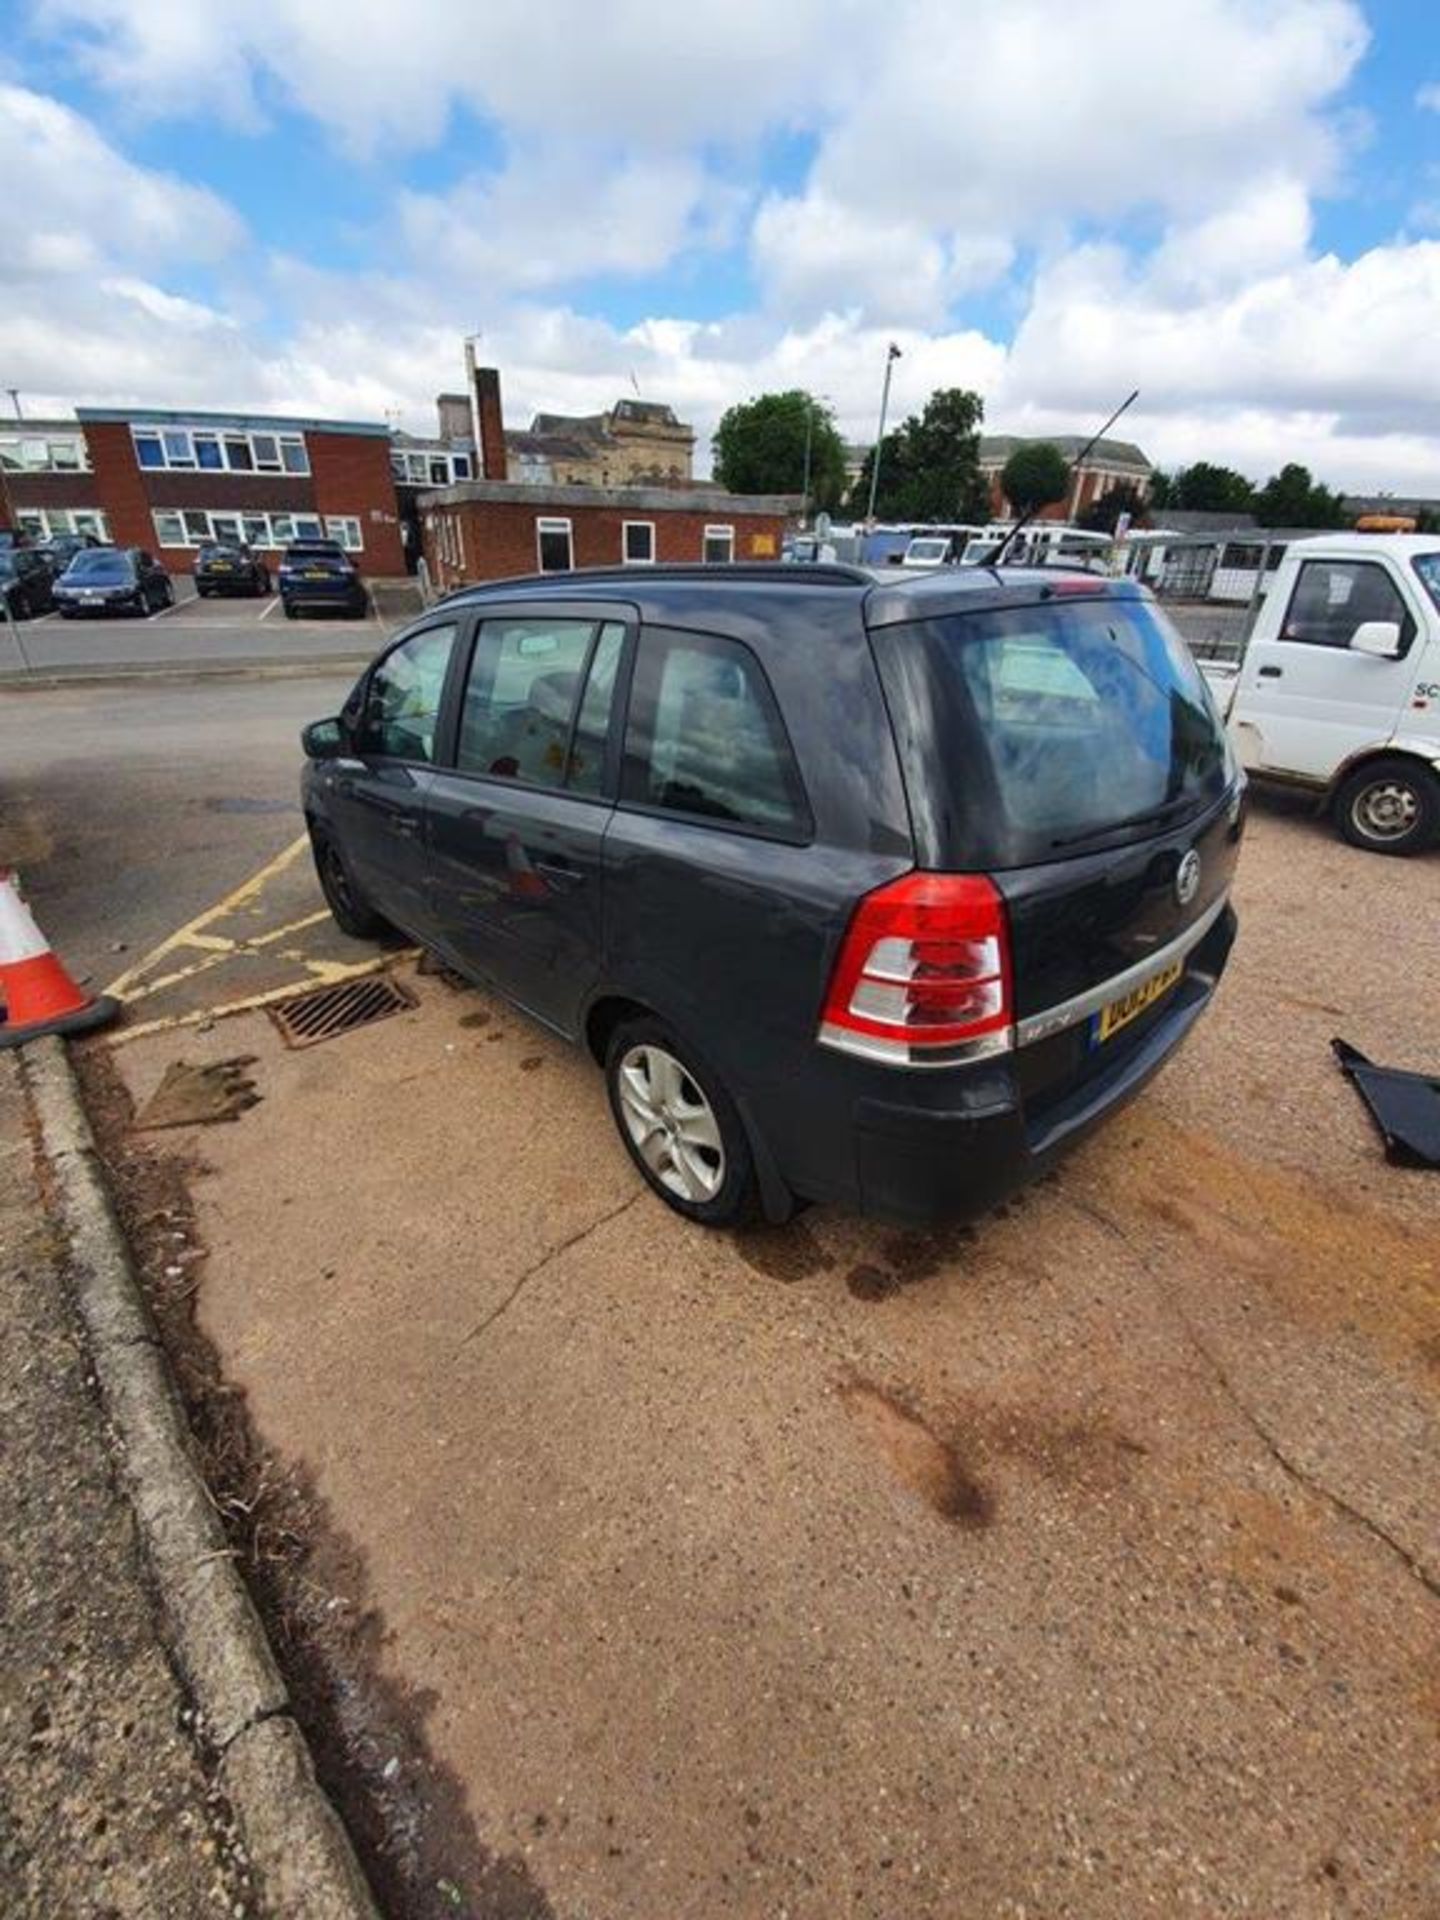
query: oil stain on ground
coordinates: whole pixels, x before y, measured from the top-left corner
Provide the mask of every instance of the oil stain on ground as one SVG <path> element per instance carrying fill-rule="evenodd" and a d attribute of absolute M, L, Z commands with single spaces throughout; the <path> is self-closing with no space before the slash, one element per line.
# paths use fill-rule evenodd
<path fill-rule="evenodd" d="M 754 1271 L 767 1278 L 790 1284 L 816 1276 L 833 1268 L 835 1259 L 823 1249 L 810 1227 L 802 1220 L 793 1220 L 781 1227 L 764 1225 L 733 1230 L 731 1239 L 742 1260 Z"/>
<path fill-rule="evenodd" d="M 945 1520 L 971 1531 L 989 1526 L 994 1514 L 993 1498 L 968 1469 L 953 1443 L 940 1437 L 923 1416 L 895 1393 L 862 1381 L 842 1383 L 839 1392 L 842 1405 L 860 1432 L 878 1449 L 898 1479 Z"/>

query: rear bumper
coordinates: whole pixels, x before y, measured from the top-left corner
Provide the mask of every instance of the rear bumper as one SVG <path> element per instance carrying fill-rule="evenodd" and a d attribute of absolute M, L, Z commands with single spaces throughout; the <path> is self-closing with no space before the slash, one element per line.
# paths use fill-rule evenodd
<path fill-rule="evenodd" d="M 368 607 L 368 597 L 362 585 L 341 589 L 328 589 L 311 585 L 281 585 L 280 597 L 284 605 L 300 607 L 333 608 L 354 613 L 363 613 Z"/>
<path fill-rule="evenodd" d="M 1047 1101 L 1025 1101 L 1023 1052 L 948 1071 L 917 1075 L 863 1067 L 840 1126 L 811 1111 L 826 1142 L 822 1165 L 816 1165 L 814 1131 L 808 1142 L 809 1167 L 792 1177 L 794 1143 L 767 1127 L 767 1140 L 782 1176 L 809 1198 L 835 1201 L 871 1215 L 914 1223 L 973 1220 L 1044 1174 L 1073 1146 L 1141 1090 L 1184 1040 L 1210 1003 L 1235 938 L 1236 915 L 1227 906 L 1192 955 L 1185 974 L 1159 1010 L 1133 1037 L 1110 1042 L 1096 1069 Z"/>

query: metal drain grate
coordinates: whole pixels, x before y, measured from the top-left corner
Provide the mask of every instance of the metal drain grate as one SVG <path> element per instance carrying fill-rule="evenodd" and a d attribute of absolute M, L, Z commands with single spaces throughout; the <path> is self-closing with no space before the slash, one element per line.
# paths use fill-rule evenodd
<path fill-rule="evenodd" d="M 416 1006 L 415 995 L 386 975 L 372 975 L 338 985 L 318 988 L 268 1009 L 287 1046 L 298 1048 L 308 1047 Z"/>

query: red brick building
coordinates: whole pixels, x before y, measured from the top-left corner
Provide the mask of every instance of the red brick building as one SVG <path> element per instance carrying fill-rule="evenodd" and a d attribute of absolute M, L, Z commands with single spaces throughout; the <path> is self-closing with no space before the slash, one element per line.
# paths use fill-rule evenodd
<path fill-rule="evenodd" d="M 89 457 L 85 436 L 76 419 L 11 420 L 0 425 L 0 525 L 38 541 L 62 534 L 83 533 L 105 541 L 109 537 L 108 524 Z"/>
<path fill-rule="evenodd" d="M 211 540 L 242 540 L 273 560 L 293 539 L 326 537 L 340 541 L 366 576 L 399 576 L 405 572 L 387 426 L 283 417 L 81 407 L 77 415 L 87 455 L 86 484 L 113 543 L 147 548 L 175 573 L 191 569 L 199 545 Z M 25 505 L 10 485 L 12 512 L 23 523 Z"/>
<path fill-rule="evenodd" d="M 509 576 L 603 566 L 778 560 L 786 525 L 800 513 L 800 496 L 754 496 L 653 487 L 602 488 L 590 485 L 538 485 L 484 479 L 422 494 L 419 502 L 425 561 L 437 591 Z"/>

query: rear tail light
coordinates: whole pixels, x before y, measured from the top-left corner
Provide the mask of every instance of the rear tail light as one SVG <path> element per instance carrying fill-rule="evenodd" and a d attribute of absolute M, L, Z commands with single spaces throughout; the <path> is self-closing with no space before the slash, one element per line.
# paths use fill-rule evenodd
<path fill-rule="evenodd" d="M 854 911 L 829 986 L 819 1032 L 820 1043 L 876 1060 L 899 1065 L 944 1065 L 1006 1051 L 1013 1045 L 1013 1000 L 1008 926 L 1002 897 L 986 876 L 911 872 L 863 897 Z"/>

